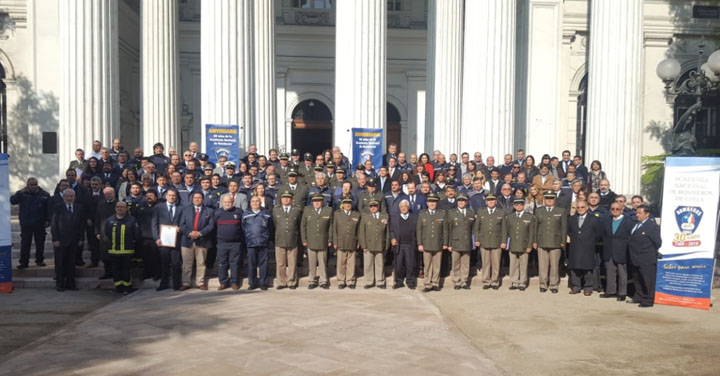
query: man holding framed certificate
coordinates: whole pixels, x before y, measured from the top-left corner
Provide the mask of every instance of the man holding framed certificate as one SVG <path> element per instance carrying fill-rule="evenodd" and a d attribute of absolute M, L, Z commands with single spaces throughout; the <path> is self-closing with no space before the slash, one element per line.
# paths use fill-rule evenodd
<path fill-rule="evenodd" d="M 161 291 L 169 288 L 170 278 L 172 274 L 172 285 L 174 290 L 179 290 L 181 286 L 181 254 L 178 248 L 180 229 L 181 208 L 178 204 L 178 192 L 173 188 L 166 190 L 165 197 L 166 202 L 155 206 L 152 224 L 152 229 L 154 240 L 157 245 L 160 258 L 160 272 L 161 280 L 157 291 Z"/>

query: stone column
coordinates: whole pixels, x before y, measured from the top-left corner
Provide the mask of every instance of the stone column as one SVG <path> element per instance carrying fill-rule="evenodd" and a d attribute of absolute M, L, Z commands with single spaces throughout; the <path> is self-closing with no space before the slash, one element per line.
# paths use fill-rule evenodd
<path fill-rule="evenodd" d="M 100 140 L 105 145 L 110 145 L 113 138 L 119 137 L 119 106 L 118 7 L 115 0 L 64 0 L 59 2 L 60 23 L 60 76 L 61 86 L 59 102 L 59 168 L 62 174 L 72 159 L 76 148 L 82 148 L 89 152 L 93 140 Z"/>
<path fill-rule="evenodd" d="M 255 92 L 255 142 L 260 153 L 267 155 L 268 151 L 278 145 L 276 129 L 276 98 L 277 94 L 275 86 L 275 56 L 274 33 L 275 26 L 274 1 L 256 0 L 253 4 L 254 34 L 254 52 L 255 78 L 254 82 Z"/>
<path fill-rule="evenodd" d="M 463 50 L 463 0 L 429 0 L 428 7 L 427 85 L 426 108 L 426 147 L 424 151 L 430 153 L 435 149 L 439 149 L 449 158 L 450 153 L 460 153 L 461 139 L 462 78 Z"/>
<path fill-rule="evenodd" d="M 475 1 L 466 1 L 465 12 L 465 40 L 473 43 L 466 45 L 463 61 L 461 151 L 467 152 L 471 155 L 476 151 L 482 152 L 484 158 L 493 155 L 498 164 L 502 163 L 502 155 L 513 152 L 514 142 L 515 69 L 516 27 L 516 0 Z"/>
<path fill-rule="evenodd" d="M 142 142 L 146 155 L 152 155 L 152 146 L 159 141 L 164 144 L 166 153 L 169 147 L 175 147 L 178 153 L 182 153 L 182 145 L 180 145 L 179 93 L 178 86 L 179 79 L 178 48 L 177 44 L 178 32 L 178 5 L 176 0 L 141 1 L 141 65 L 142 87 Z"/>
<path fill-rule="evenodd" d="M 201 1 L 201 110 L 202 128 L 204 133 L 206 124 L 219 124 L 240 125 L 242 135 L 240 139 L 241 148 L 245 149 L 254 140 L 253 95 L 252 20 L 252 1 L 223 0 Z"/>
<path fill-rule="evenodd" d="M 625 194 L 640 194 L 640 189 L 643 112 L 644 59 L 643 52 L 643 0 L 592 0 L 590 11 L 589 57 L 588 68 L 588 104 L 585 163 L 589 169 L 592 160 L 600 160 L 614 191 Z"/>
<path fill-rule="evenodd" d="M 335 145 L 339 145 L 346 155 L 351 155 L 351 128 L 386 128 L 386 26 L 387 20 L 386 9 L 387 5 L 384 0 L 343 1 L 336 2 L 335 120 L 334 135 Z"/>

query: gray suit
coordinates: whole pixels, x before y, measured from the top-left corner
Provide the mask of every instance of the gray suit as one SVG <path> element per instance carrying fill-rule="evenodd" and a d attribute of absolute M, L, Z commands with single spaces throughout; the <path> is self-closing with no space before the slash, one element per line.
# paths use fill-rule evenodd
<path fill-rule="evenodd" d="M 246 194 L 239 192 L 238 191 L 235 195 L 234 206 L 244 211 L 247 210 L 248 206 L 248 198 Z M 218 203 L 221 208 L 222 205 L 222 201 L 226 196 L 230 196 L 232 194 L 228 192 L 222 195 L 219 200 Z"/>

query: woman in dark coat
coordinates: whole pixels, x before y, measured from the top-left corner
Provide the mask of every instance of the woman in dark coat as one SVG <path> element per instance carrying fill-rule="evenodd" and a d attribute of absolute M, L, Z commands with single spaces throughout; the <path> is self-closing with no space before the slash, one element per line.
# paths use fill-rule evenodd
<path fill-rule="evenodd" d="M 595 265 L 595 243 L 601 240 L 603 235 L 601 223 L 599 219 L 593 215 L 588 214 L 588 203 L 585 201 L 577 201 L 576 206 L 576 213 L 568 219 L 568 235 L 570 238 L 568 260 L 568 267 L 571 271 L 570 280 L 571 294 L 576 294 L 583 290 L 586 297 L 592 295 L 593 283 L 592 273 Z"/>

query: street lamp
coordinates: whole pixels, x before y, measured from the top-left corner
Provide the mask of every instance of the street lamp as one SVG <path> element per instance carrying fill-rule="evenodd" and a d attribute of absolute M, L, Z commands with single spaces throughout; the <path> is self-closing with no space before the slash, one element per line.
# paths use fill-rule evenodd
<path fill-rule="evenodd" d="M 695 116 L 702 107 L 702 98 L 706 95 L 720 93 L 720 50 L 716 51 L 708 58 L 707 62 L 703 63 L 705 42 L 701 40 L 698 46 L 699 50 L 697 68 L 690 72 L 688 78 L 682 81 L 677 81 L 681 73 L 681 65 L 679 61 L 673 58 L 665 59 L 658 64 L 656 72 L 665 85 L 665 91 L 671 98 L 680 95 L 691 95 L 695 97 L 696 102 L 684 112 L 673 127 L 673 135 L 672 150 L 673 155 L 695 155 L 696 140 L 691 131 Z"/>

